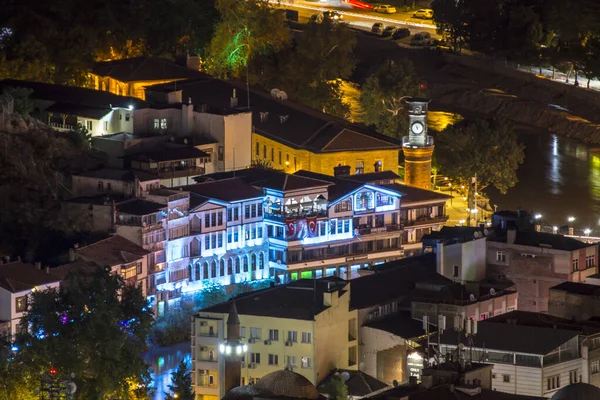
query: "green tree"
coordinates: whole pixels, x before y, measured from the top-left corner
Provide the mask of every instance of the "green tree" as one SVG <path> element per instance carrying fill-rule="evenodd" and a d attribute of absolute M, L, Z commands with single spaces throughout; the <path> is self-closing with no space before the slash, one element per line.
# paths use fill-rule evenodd
<path fill-rule="evenodd" d="M 221 21 L 217 24 L 210 46 L 207 67 L 208 72 L 220 78 L 240 77 L 251 60 L 281 49 L 287 45 L 290 39 L 289 31 L 285 23 L 284 15 L 271 7 L 266 0 L 216 0 L 216 8 L 221 16 Z"/>
<path fill-rule="evenodd" d="M 434 0 L 431 5 L 434 12 L 433 18 L 437 28 L 437 32 L 448 39 L 452 45 L 454 51 L 460 51 L 466 42 L 468 33 L 467 28 L 467 5 L 465 0 Z"/>
<path fill-rule="evenodd" d="M 353 50 L 356 44 L 355 34 L 349 30 L 346 24 L 335 24 L 326 20 L 322 24 L 312 23 L 308 24 L 299 38 L 286 48 L 278 52 L 270 54 L 270 58 L 259 65 L 253 65 L 254 74 L 258 83 L 266 90 L 277 88 L 286 92 L 291 99 L 306 106 L 343 118 L 349 117 L 349 105 L 344 100 L 341 88 L 342 80 L 348 79 L 355 68 L 356 62 L 353 56 Z"/>
<path fill-rule="evenodd" d="M 598 78 L 600 77 L 600 38 L 597 34 L 588 39 L 585 45 L 585 55 L 581 64 L 581 70 L 584 74 L 587 79 L 587 88 L 590 88 L 590 83 L 591 79 Z"/>
<path fill-rule="evenodd" d="M 336 375 L 330 380 L 324 389 L 324 392 L 328 394 L 332 398 L 336 400 L 348 400 L 348 389 L 346 384 L 340 375 Z"/>
<path fill-rule="evenodd" d="M 412 63 L 405 59 L 398 61 L 387 61 L 373 74 L 368 77 L 362 87 L 359 101 L 363 112 L 363 122 L 374 127 L 380 133 L 399 139 L 407 133 L 408 122 L 404 114 L 405 105 L 404 98 L 420 95 L 420 80 L 415 71 Z"/>
<path fill-rule="evenodd" d="M 493 120 L 478 119 L 470 121 L 465 120 L 447 128 L 436 137 L 436 147 L 437 159 L 441 170 L 446 174 L 456 179 L 457 183 L 464 184 L 468 191 L 468 198 L 471 199 L 473 194 L 470 189 L 471 179 L 477 175 L 478 190 L 483 190 L 490 185 L 496 187 L 501 193 L 505 193 L 518 182 L 516 172 L 519 166 L 524 160 L 524 147 L 519 141 L 513 128 L 508 122 L 501 120 Z"/>
<path fill-rule="evenodd" d="M 191 373 L 187 365 L 184 360 L 182 360 L 175 371 L 171 375 L 172 384 L 168 386 L 170 392 L 165 395 L 166 400 L 195 400 L 195 394 L 192 388 L 192 384 Z"/>
<path fill-rule="evenodd" d="M 150 377 L 148 367 L 141 358 L 140 350 L 144 348 L 153 320 L 153 316 L 140 287 L 126 284 L 120 276 L 112 273 L 109 266 L 88 271 L 73 271 L 66 276 L 60 288 L 34 292 L 30 297 L 28 309 L 21 322 L 30 329 L 19 334 L 16 341 L 21 349 L 15 360 L 39 374 L 52 366 L 61 374 L 73 373 L 79 398 L 94 400 L 104 400 L 108 397 L 125 398 L 135 392 L 137 398 L 143 398 Z"/>
<path fill-rule="evenodd" d="M 34 105 L 33 101 L 30 96 L 34 90 L 20 87 L 12 88 L 14 87 L 6 87 L 3 92 L 9 94 L 13 98 L 14 104 L 14 112 L 18 114 L 23 117 L 28 117 L 32 113 L 34 109 Z"/>

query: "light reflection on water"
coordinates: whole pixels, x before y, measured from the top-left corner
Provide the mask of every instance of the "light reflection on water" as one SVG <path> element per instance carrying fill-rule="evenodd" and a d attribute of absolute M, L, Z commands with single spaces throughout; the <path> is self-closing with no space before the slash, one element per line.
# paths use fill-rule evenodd
<path fill-rule="evenodd" d="M 176 345 L 152 349 L 142 355 L 143 359 L 150 367 L 152 371 L 154 394 L 151 400 L 164 400 L 166 391 L 168 393 L 168 387 L 171 383 L 171 373 L 175 371 L 182 359 L 191 366 L 191 353 L 190 342 L 185 342 Z"/>

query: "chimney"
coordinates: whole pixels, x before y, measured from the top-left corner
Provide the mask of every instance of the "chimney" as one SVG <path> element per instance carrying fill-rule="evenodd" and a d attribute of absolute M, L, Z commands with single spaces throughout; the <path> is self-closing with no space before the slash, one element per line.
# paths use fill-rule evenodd
<path fill-rule="evenodd" d="M 342 176 L 346 176 L 350 175 L 350 166 L 344 166 L 340 164 L 336 167 L 334 167 L 334 175 L 335 177 Z"/>
<path fill-rule="evenodd" d="M 517 232 L 515 228 L 509 228 L 507 231 L 507 241 L 506 243 L 510 245 L 515 243 L 516 237 Z"/>
<path fill-rule="evenodd" d="M 72 248 L 70 249 L 69 250 L 69 262 L 74 262 L 75 260 L 75 250 L 76 249 Z"/>
<path fill-rule="evenodd" d="M 235 108 L 238 107 L 238 100 L 236 90 L 234 87 L 232 94 L 232 96 L 230 99 L 230 106 L 231 108 Z"/>

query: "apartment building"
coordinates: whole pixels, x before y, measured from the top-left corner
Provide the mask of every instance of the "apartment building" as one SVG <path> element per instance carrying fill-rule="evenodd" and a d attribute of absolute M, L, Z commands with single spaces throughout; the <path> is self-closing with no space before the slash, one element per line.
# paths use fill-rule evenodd
<path fill-rule="evenodd" d="M 487 277 L 494 280 L 508 280 L 513 282 L 519 294 L 519 309 L 527 311 L 547 312 L 550 288 L 563 282 L 583 282 L 586 277 L 598 273 L 598 245 L 585 243 L 572 238 L 529 230 L 519 230 L 510 228 L 503 231 L 499 231 L 488 237 L 487 248 Z"/>
<path fill-rule="evenodd" d="M 240 319 L 242 342 L 248 346 L 242 364 L 242 385 L 258 382 L 263 376 L 286 367 L 303 376 L 316 385 L 326 378 L 333 368 L 356 370 L 358 365 L 357 311 L 350 308 L 351 284 L 336 278 L 301 280 L 239 296 L 234 299 Z M 200 311 L 192 320 L 192 380 L 197 399 L 215 400 L 224 397 L 224 359 L 218 351 L 219 345 L 225 341 L 226 322 L 231 305 L 230 301 Z"/>
<path fill-rule="evenodd" d="M 49 268 L 42 269 L 41 264 L 32 264 L 23 262 L 19 259 L 13 260 L 7 257 L 0 260 L 0 336 L 7 335 L 15 335 L 19 330 L 20 321 L 27 309 L 28 297 L 32 293 L 37 290 L 44 290 L 52 288 L 58 288 L 60 283 L 60 278 L 51 272 Z"/>

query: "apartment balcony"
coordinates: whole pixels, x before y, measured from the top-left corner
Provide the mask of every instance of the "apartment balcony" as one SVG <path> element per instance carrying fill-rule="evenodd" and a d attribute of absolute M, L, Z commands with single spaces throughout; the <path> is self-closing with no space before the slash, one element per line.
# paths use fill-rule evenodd
<path fill-rule="evenodd" d="M 445 223 L 450 217 L 446 215 L 441 216 L 431 217 L 427 216 L 418 218 L 414 220 L 405 220 L 401 221 L 403 227 L 410 227 L 424 225 L 428 225 L 438 223 Z"/>
<path fill-rule="evenodd" d="M 401 230 L 401 226 L 397 224 L 388 224 L 386 225 L 381 226 L 377 227 L 374 227 L 362 226 L 358 228 L 358 234 L 362 236 L 362 235 L 375 234 L 387 232 L 393 232 Z"/>
<path fill-rule="evenodd" d="M 264 218 L 268 220 L 279 222 L 283 222 L 286 220 L 296 220 L 308 218 L 324 218 L 328 216 L 327 211 L 325 210 L 319 210 L 315 211 L 311 211 L 294 213 L 286 213 L 264 212 Z"/>
<path fill-rule="evenodd" d="M 157 171 L 156 171 L 161 179 L 176 178 L 192 176 L 205 175 L 205 168 L 201 167 L 190 167 L 188 168 L 161 168 Z"/>

